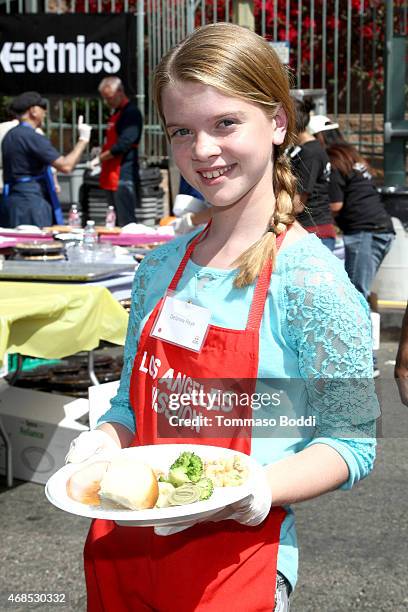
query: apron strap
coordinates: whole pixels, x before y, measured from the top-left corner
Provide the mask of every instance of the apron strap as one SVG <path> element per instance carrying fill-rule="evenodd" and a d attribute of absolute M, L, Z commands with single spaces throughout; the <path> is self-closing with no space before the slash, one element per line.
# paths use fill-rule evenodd
<path fill-rule="evenodd" d="M 63 213 L 62 213 L 60 201 L 56 192 L 53 174 L 52 171 L 51 166 L 47 166 L 43 176 L 48 194 L 49 200 L 52 207 L 53 213 L 53 220 L 55 224 L 59 225 L 63 225 L 64 223 Z"/>
<path fill-rule="evenodd" d="M 254 293 L 253 298 L 248 317 L 246 329 L 250 329 L 255 330 L 259 329 L 269 288 L 272 271 L 271 261 L 267 261 L 264 266 L 258 278 Z M 175 273 L 171 282 L 168 287 L 168 290 L 176 290 L 179 281 L 183 273 L 187 263 L 195 247 L 200 240 L 205 237 L 209 230 L 211 223 L 211 219 L 206 227 L 191 241 Z M 276 245 L 278 251 L 283 240 L 286 235 L 286 231 L 278 235 L 276 239 Z"/>
<path fill-rule="evenodd" d="M 9 197 L 11 188 L 15 185 L 28 183 L 30 182 L 42 180 L 45 177 L 41 174 L 36 176 L 22 176 L 17 178 L 13 181 L 6 182 L 3 186 L 3 200 L 5 201 Z"/>
<path fill-rule="evenodd" d="M 253 298 L 248 317 L 246 329 L 258 330 L 260 326 L 264 310 L 264 308 L 270 283 L 272 272 L 272 264 L 270 259 L 265 264 L 258 278 L 254 293 Z M 278 251 L 286 234 L 286 230 L 276 237 L 276 246 Z"/>
<path fill-rule="evenodd" d="M 168 288 L 170 290 L 174 291 L 177 287 L 179 281 L 183 273 L 187 263 L 196 245 L 208 232 L 211 224 L 211 219 L 202 232 L 199 233 L 190 243 L 188 247 Z"/>

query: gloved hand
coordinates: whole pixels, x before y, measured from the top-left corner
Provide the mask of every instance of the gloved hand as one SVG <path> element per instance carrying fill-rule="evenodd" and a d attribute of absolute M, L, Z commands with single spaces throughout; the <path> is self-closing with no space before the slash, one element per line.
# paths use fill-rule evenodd
<path fill-rule="evenodd" d="M 195 226 L 192 221 L 192 213 L 190 212 L 185 214 L 181 217 L 174 220 L 168 225 L 173 227 L 174 231 L 176 235 L 180 235 L 188 233 L 194 230 Z"/>
<path fill-rule="evenodd" d="M 198 523 L 210 521 L 217 522 L 224 520 L 234 520 L 241 524 L 249 526 L 256 526 L 262 523 L 269 513 L 272 503 L 272 495 L 265 468 L 255 464 L 251 468 L 250 494 L 241 500 L 211 514 L 199 519 L 173 526 L 154 527 L 156 535 L 165 536 L 180 532 Z"/>
<path fill-rule="evenodd" d="M 99 166 L 100 166 L 101 162 L 99 156 L 97 156 L 86 162 L 86 168 L 90 170 L 93 170 Z"/>
<path fill-rule="evenodd" d="M 77 127 L 79 136 L 79 140 L 83 141 L 87 143 L 90 141 L 90 134 L 91 136 L 92 127 L 89 125 L 83 122 L 83 115 L 79 115 Z"/>
<path fill-rule="evenodd" d="M 95 455 L 95 460 L 104 459 L 110 459 L 121 450 L 120 446 L 116 443 L 110 435 L 99 429 L 83 432 L 71 442 L 68 452 L 65 458 L 65 463 L 82 463 Z"/>

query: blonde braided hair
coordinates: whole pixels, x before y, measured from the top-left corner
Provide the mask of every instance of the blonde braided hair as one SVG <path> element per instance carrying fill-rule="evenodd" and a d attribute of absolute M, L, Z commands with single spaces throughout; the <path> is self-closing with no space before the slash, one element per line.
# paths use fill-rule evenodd
<path fill-rule="evenodd" d="M 273 174 L 274 189 L 276 196 L 275 209 L 270 221 L 269 226 L 262 237 L 249 248 L 234 262 L 240 269 L 233 283 L 236 287 L 241 288 L 253 283 L 260 273 L 266 261 L 270 258 L 273 268 L 276 257 L 276 237 L 287 229 L 287 226 L 293 223 L 295 219 L 293 207 L 293 200 L 296 190 L 296 180 L 291 172 L 289 158 L 278 150 L 282 147 L 275 146 L 275 152 Z"/>

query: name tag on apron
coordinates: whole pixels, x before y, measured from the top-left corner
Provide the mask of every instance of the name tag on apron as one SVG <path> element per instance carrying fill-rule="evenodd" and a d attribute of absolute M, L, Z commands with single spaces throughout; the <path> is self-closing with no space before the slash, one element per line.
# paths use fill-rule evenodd
<path fill-rule="evenodd" d="M 151 335 L 152 336 L 173 344 L 198 352 L 200 351 L 207 334 L 211 313 L 209 309 L 176 298 L 170 295 L 166 295 L 163 302 L 160 312 L 152 328 Z"/>

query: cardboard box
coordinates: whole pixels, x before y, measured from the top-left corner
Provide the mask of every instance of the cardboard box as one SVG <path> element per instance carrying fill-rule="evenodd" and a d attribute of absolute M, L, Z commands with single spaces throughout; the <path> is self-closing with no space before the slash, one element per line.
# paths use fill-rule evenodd
<path fill-rule="evenodd" d="M 0 418 L 12 444 L 13 476 L 18 479 L 45 484 L 50 476 L 63 466 L 70 442 L 82 432 L 88 430 L 88 426 L 77 420 L 87 415 L 89 408 L 88 400 L 11 387 L 4 382 L 0 380 Z M 5 474 L 5 447 L 0 437 L 0 472 Z"/>

